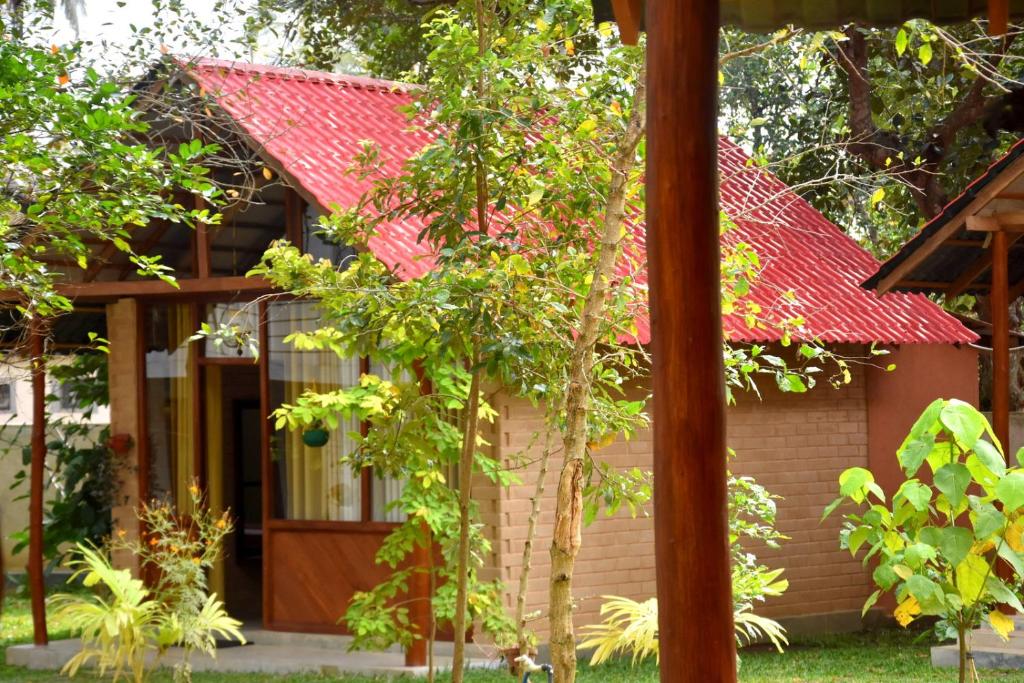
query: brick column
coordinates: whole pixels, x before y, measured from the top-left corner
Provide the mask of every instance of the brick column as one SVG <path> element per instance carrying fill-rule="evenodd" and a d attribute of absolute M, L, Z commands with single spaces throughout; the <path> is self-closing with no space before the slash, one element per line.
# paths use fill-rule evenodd
<path fill-rule="evenodd" d="M 110 342 L 109 365 L 110 427 L 112 435 L 126 434 L 131 436 L 133 444 L 129 450 L 116 456 L 121 459 L 120 479 L 121 485 L 113 507 L 114 528 L 126 530 L 129 538 L 138 536 L 139 526 L 134 512 L 140 501 L 139 474 L 139 443 L 144 437 L 139 428 L 142 423 L 139 412 L 139 381 L 143 369 L 140 364 L 139 305 L 135 299 L 122 299 L 115 303 L 107 305 L 107 335 Z M 138 566 L 136 558 L 127 552 L 114 555 L 115 566 L 131 568 L 137 574 Z"/>

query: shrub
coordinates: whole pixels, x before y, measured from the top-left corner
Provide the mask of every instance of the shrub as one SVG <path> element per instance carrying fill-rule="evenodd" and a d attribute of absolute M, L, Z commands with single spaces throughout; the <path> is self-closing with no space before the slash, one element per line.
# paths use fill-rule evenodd
<path fill-rule="evenodd" d="M 168 504 L 143 505 L 137 513 L 148 532 L 138 541 L 129 541 L 121 529 L 105 550 L 79 543 L 76 557 L 68 563 L 75 570 L 71 580 L 81 580 L 86 587 L 102 589 L 95 594 L 59 594 L 50 599 L 57 617 L 81 634 L 82 650 L 66 664 L 62 672 L 73 677 L 84 664 L 96 663 L 101 676 L 110 675 L 114 682 L 126 678 L 141 683 L 172 646 L 182 647 L 183 658 L 174 668 L 175 682 L 191 681 L 191 656 L 196 650 L 215 657 L 217 637 L 245 642 L 239 622 L 228 615 L 217 596 L 207 592 L 206 572 L 219 557 L 224 536 L 233 529 L 228 515 L 213 516 L 205 506 L 197 486 L 190 487 L 194 513 L 188 518 L 177 515 Z M 111 567 L 109 552 L 127 549 L 139 559 L 142 570 L 156 575 L 150 587 L 126 570 Z M 147 656 L 153 653 L 153 661 L 147 664 Z"/>
<path fill-rule="evenodd" d="M 985 620 L 1002 639 L 1007 639 L 1015 623 L 996 608 L 1002 603 L 1024 612 L 1016 591 L 1024 571 L 1024 471 L 1006 466 L 1002 448 L 985 417 L 970 405 L 958 400 L 937 400 L 925 409 L 896 454 L 906 478 L 887 505 L 886 496 L 870 471 L 855 466 L 840 475 L 840 497 L 825 510 L 825 517 L 845 502 L 852 502 L 859 511 L 847 513 L 839 541 L 855 556 L 864 549 L 864 563 L 876 562 L 872 577 L 878 588 L 864 604 L 864 613 L 873 606 L 884 592 L 894 592 L 898 603 L 893 616 L 904 627 L 924 615 L 941 617 L 934 628 L 940 637 L 958 636 L 961 646 L 961 682 L 970 657 L 967 633 Z M 931 473 L 930 482 L 918 477 L 925 464 Z M 997 565 L 1005 565 L 1008 576 L 996 572 Z"/>

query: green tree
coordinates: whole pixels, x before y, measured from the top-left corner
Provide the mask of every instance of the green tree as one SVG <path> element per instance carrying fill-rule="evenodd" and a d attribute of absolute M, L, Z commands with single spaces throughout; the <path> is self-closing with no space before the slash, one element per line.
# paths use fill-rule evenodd
<path fill-rule="evenodd" d="M 21 313 L 21 321 L 31 316 L 47 316 L 71 310 L 71 303 L 56 287 L 65 277 L 52 263 L 86 269 L 93 244 L 109 245 L 127 254 L 142 274 L 171 280 L 169 268 L 156 257 L 135 252 L 130 242 L 133 231 L 154 218 L 186 223 L 214 220 L 207 212 L 184 208 L 173 200 L 172 192 L 178 188 L 214 199 L 217 191 L 200 161 L 217 147 L 195 141 L 167 149 L 146 144 L 150 125 L 137 107 L 131 90 L 83 63 L 80 44 L 63 47 L 46 45 L 36 33 L 27 30 L 21 39 L 0 40 L 0 167 L 4 168 L 0 194 L 0 288 Z M 0 11 L 0 32 L 6 32 L 10 16 Z"/>

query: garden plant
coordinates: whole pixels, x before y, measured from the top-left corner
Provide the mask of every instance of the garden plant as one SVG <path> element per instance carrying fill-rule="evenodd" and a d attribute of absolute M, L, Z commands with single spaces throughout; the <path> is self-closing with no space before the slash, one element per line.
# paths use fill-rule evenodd
<path fill-rule="evenodd" d="M 998 609 L 1001 604 L 1022 612 L 1018 589 L 1024 576 L 1024 471 L 1006 464 L 1002 448 L 985 417 L 976 409 L 963 401 L 937 399 L 925 409 L 896 454 L 906 478 L 889 499 L 870 471 L 856 466 L 843 472 L 839 479 L 840 495 L 825 511 L 826 516 L 845 503 L 852 503 L 858 511 L 846 513 L 840 544 L 855 556 L 863 551 L 864 565 L 874 564 L 873 579 L 877 587 L 863 606 L 865 614 L 887 591 L 896 595 L 895 617 L 904 628 L 920 617 L 939 617 L 933 629 L 942 638 L 956 637 L 959 641 L 959 681 L 963 683 L 972 672 L 970 632 L 984 621 L 1004 640 L 1014 629 L 1013 619 Z"/>

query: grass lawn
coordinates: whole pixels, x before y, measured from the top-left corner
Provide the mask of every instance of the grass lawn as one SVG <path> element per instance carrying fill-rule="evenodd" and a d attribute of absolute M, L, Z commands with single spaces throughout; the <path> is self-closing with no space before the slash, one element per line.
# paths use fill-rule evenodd
<path fill-rule="evenodd" d="M 929 661 L 928 643 L 914 643 L 915 634 L 899 631 L 881 631 L 871 633 L 796 639 L 786 653 L 780 655 L 768 647 L 743 650 L 740 680 L 744 683 L 813 683 L 948 682 L 956 680 L 955 670 L 932 670 Z M 577 680 L 581 683 L 653 683 L 658 680 L 656 667 L 650 663 L 634 669 L 625 662 L 596 668 L 583 666 Z M 195 674 L 195 683 L 279 683 L 286 680 L 295 683 L 370 683 L 384 680 L 365 677 L 277 676 L 246 674 Z M 0 622 L 0 648 L 31 641 L 31 621 L 26 601 L 9 598 Z M 0 681 L 15 681 L 29 683 L 67 681 L 54 673 L 29 671 L 0 664 Z M 476 672 L 467 677 L 468 683 L 509 683 L 513 678 L 499 672 Z M 982 681 L 1024 682 L 1024 672 L 992 672 L 982 672 Z M 58 623 L 51 623 L 50 628 L 52 639 L 68 637 L 68 632 Z M 170 675 L 163 674 L 153 677 L 154 682 L 169 683 Z M 77 680 L 91 681 L 93 677 L 83 674 Z"/>

